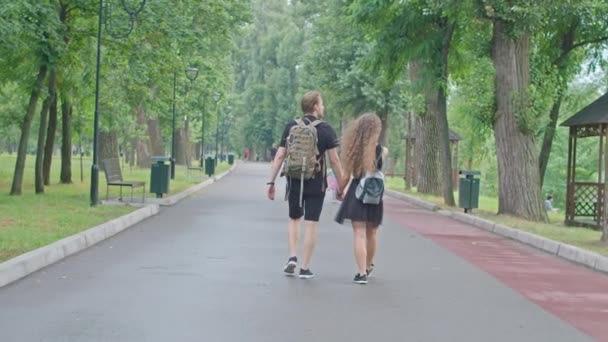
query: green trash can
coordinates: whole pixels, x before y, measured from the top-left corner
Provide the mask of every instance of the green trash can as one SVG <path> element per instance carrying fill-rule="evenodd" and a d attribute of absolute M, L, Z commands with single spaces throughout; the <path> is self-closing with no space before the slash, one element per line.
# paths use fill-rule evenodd
<path fill-rule="evenodd" d="M 232 153 L 228 155 L 228 161 L 229 165 L 233 165 L 234 163 L 234 156 L 235 158 L 234 153 L 233 155 Z"/>
<path fill-rule="evenodd" d="M 152 163 L 151 167 L 150 190 L 151 193 L 155 193 L 157 198 L 162 198 L 164 193 L 165 194 L 169 193 L 169 187 L 171 171 L 170 166 L 170 157 L 166 156 L 151 156 Z"/>
<path fill-rule="evenodd" d="M 480 172 L 478 171 L 460 170 L 459 173 L 460 176 L 459 181 L 459 198 L 458 202 L 460 208 L 464 208 L 464 212 L 467 213 L 473 209 L 479 207 L 479 201 L 480 179 L 474 176 L 480 176 Z"/>
<path fill-rule="evenodd" d="M 207 157 L 205 160 L 205 171 L 206 175 L 210 177 L 215 174 L 215 159 L 212 157 Z"/>

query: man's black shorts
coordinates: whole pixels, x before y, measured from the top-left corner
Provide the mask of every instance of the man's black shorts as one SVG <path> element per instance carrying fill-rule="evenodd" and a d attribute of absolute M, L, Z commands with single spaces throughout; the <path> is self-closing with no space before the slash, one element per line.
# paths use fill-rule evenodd
<path fill-rule="evenodd" d="M 300 189 L 292 189 L 289 193 L 288 197 L 289 209 L 289 217 L 292 219 L 298 219 L 304 216 L 304 220 L 309 221 L 318 222 L 321 214 L 325 195 L 325 192 L 316 192 L 312 194 L 303 193 L 303 198 L 302 207 L 300 207 Z"/>

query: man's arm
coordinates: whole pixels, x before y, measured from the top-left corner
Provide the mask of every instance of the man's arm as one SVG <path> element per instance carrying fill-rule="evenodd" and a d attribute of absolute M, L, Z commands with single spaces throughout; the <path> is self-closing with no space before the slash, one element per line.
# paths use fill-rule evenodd
<path fill-rule="evenodd" d="M 347 179 L 343 187 L 342 185 L 345 179 L 342 178 L 347 178 L 343 173 L 341 162 L 339 157 L 337 148 L 332 148 L 327 151 L 329 158 L 329 162 L 337 180 L 338 180 L 338 194 L 340 195 L 342 191 L 346 186 L 348 179 Z"/>
<path fill-rule="evenodd" d="M 271 168 L 271 173 L 269 183 L 274 183 L 278 173 L 285 159 L 286 155 L 286 150 L 284 147 L 280 147 L 277 151 Z"/>
<path fill-rule="evenodd" d="M 269 178 L 267 195 L 270 200 L 274 200 L 275 194 L 275 182 L 277 175 L 286 156 L 286 150 L 284 147 L 280 147 L 278 150 L 272 163 L 270 179 Z"/>

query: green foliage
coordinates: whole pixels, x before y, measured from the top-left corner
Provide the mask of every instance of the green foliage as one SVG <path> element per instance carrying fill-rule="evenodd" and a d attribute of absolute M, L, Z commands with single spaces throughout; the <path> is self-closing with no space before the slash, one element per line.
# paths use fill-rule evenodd
<path fill-rule="evenodd" d="M 246 25 L 236 40 L 236 50 L 233 59 L 235 82 L 233 90 L 235 94 L 234 105 L 235 117 L 237 121 L 235 128 L 240 133 L 236 148 L 240 150 L 250 147 L 257 147 L 259 153 L 263 155 L 268 147 L 273 143 L 278 143 L 284 124 L 290 119 L 300 114 L 297 98 L 299 91 L 298 76 L 307 44 L 307 31 L 305 23 L 309 18 L 310 9 L 314 7 L 315 3 L 286 2 L 278 0 L 268 1 L 257 0 L 252 2 L 254 17 L 251 24 Z"/>
<path fill-rule="evenodd" d="M 180 71 L 178 82 L 178 108 L 186 113 L 205 105 L 211 109 L 210 90 L 226 93 L 231 89 L 232 72 L 230 55 L 233 50 L 233 34 L 250 16 L 249 0 L 229 1 L 160 0 L 148 2 L 137 18 L 135 28 L 127 38 L 118 39 L 113 36 L 126 33 L 128 19 L 119 2 L 105 2 L 102 48 L 100 114 L 102 130 L 119 130 L 123 139 L 140 136 L 143 131 L 135 122 L 135 109 L 144 105 L 147 117 L 160 119 L 166 137 L 171 135 L 169 129 L 172 101 L 173 69 L 183 70 L 188 66 L 197 66 L 201 71 L 198 80 L 190 85 L 189 97 L 185 96 L 186 79 Z M 59 70 L 59 90 L 62 98 L 69 99 L 74 106 L 74 122 L 85 137 L 90 137 L 92 124 L 97 36 L 98 3 L 82 0 L 50 0 L 33 3 L 17 1 L 0 7 L 0 87 L 10 82 L 15 95 L 19 94 L 22 103 L 27 100 L 38 66 L 42 63 L 55 64 Z M 134 7 L 139 1 L 127 1 Z"/>
<path fill-rule="evenodd" d="M 146 128 L 137 122 L 136 109 L 143 109 L 146 119 L 159 119 L 164 146 L 168 148 L 171 132 L 174 70 L 177 70 L 177 107 L 178 127 L 188 118 L 191 143 L 199 142 L 201 119 L 205 119 L 207 144 L 214 144 L 217 125 L 230 136 L 229 145 L 239 150 L 253 146 L 261 153 L 279 138 L 286 121 L 300 114 L 299 97 L 307 90 L 320 89 L 326 101 L 326 119 L 338 130 L 347 120 L 365 111 L 375 111 L 388 118 L 390 156 L 394 160 L 402 159 L 407 112 L 425 112 L 425 88 L 446 89 L 450 127 L 461 135 L 459 168 L 482 169 L 483 190 L 495 195 L 498 191 L 493 130 L 495 121 L 494 72 L 491 56 L 492 22 L 505 22 L 512 37 L 530 36 L 530 85 L 516 111 L 521 130 L 541 138 L 547 130 L 550 110 L 558 99 L 562 99 L 561 121 L 592 101 L 605 88 L 606 46 L 608 39 L 608 2 L 597 0 L 561 1 L 499 0 L 418 0 L 398 1 L 334 0 L 289 1 L 281 0 L 159 0 L 147 2 L 128 38 L 116 39 L 111 35 L 124 33 L 129 19 L 116 1 L 103 28 L 100 113 L 102 129 L 117 131 L 123 144 L 131 139 L 149 140 Z M 41 63 L 57 67 L 59 96 L 74 105 L 73 132 L 74 143 L 81 141 L 90 151 L 94 102 L 98 8 L 95 0 L 55 0 L 33 1 L 16 0 L 0 5 L 0 150 L 15 145 L 35 78 Z M 567 130 L 557 129 L 543 193 L 553 193 L 557 205 L 563 207 L 567 140 Z M 592 138 L 579 141 L 577 175 L 582 179 L 597 180 L 597 144 Z M 407 74 L 410 61 L 422 61 L 423 83 L 410 85 Z M 440 54 L 448 30 L 453 30 L 447 70 Z M 196 81 L 187 81 L 183 70 L 191 65 L 201 70 Z M 214 93 L 224 94 L 217 104 L 213 99 Z M 595 79 L 587 76 L 593 72 L 602 74 Z M 31 135 L 29 145 L 34 146 L 36 135 Z M 38 126 L 38 114 L 31 128 Z M 41 98 L 46 97 L 46 83 Z"/>

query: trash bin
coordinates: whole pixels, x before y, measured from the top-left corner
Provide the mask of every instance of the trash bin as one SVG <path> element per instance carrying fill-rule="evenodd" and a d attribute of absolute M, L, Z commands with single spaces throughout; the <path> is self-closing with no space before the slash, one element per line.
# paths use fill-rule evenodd
<path fill-rule="evenodd" d="M 229 165 L 233 165 L 234 163 L 234 158 L 235 158 L 234 154 L 230 153 L 228 156 L 228 161 Z"/>
<path fill-rule="evenodd" d="M 207 157 L 205 160 L 205 171 L 206 175 L 210 177 L 211 176 L 215 174 L 215 159 L 212 157 Z"/>
<path fill-rule="evenodd" d="M 480 176 L 480 171 L 460 170 L 459 173 L 460 176 L 459 181 L 459 198 L 458 202 L 460 208 L 464 208 L 464 212 L 468 213 L 471 209 L 478 208 L 479 204 L 479 199 L 480 179 L 474 176 Z"/>
<path fill-rule="evenodd" d="M 152 163 L 151 167 L 150 190 L 151 193 L 155 193 L 157 198 L 162 198 L 164 193 L 165 194 L 169 192 L 170 174 L 171 176 L 170 167 L 170 161 L 170 157 L 166 156 L 151 156 Z"/>

